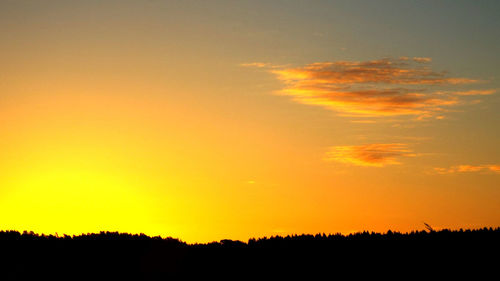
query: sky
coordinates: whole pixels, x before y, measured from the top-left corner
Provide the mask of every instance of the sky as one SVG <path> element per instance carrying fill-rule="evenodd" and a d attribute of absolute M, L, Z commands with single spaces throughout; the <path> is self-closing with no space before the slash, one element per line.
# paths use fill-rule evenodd
<path fill-rule="evenodd" d="M 500 226 L 500 68 L 500 3 L 496 1 L 15 1 L 4 0 L 0 2 L 0 229 L 54 234 L 77 234 L 102 231 L 115 231 L 175 237 L 188 242 L 196 242 L 306 233 L 351 233 L 361 231 L 408 231 L 425 229 L 424 222 L 438 230 Z"/>

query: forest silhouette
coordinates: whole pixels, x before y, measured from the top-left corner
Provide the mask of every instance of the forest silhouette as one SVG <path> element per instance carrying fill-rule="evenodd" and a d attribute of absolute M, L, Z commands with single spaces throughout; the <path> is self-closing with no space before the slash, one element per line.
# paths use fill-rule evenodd
<path fill-rule="evenodd" d="M 32 232 L 0 231 L 1 280 L 30 280 L 44 278 L 55 280 L 104 280 L 130 279 L 143 280 L 166 280 L 173 278 L 209 277 L 239 279 L 247 278 L 264 279 L 273 277 L 282 280 L 288 277 L 308 276 L 306 279 L 324 277 L 335 279 L 340 276 L 361 277 L 386 276 L 401 277 L 398 272 L 424 277 L 428 274 L 456 275 L 472 274 L 477 277 L 490 272 L 496 272 L 499 266 L 500 228 L 487 228 L 471 230 L 434 230 L 429 225 L 426 231 L 417 231 L 402 233 L 389 231 L 385 233 L 363 232 L 348 235 L 329 234 L 278 236 L 250 239 L 246 242 L 227 240 L 202 244 L 189 244 L 174 238 L 150 237 L 146 235 L 111 232 L 105 232 L 72 236 L 39 235 Z"/>

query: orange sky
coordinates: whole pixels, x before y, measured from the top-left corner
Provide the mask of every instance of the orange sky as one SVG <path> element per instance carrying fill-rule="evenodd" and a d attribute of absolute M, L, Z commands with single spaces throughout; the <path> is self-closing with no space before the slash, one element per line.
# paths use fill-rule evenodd
<path fill-rule="evenodd" d="M 383 4 L 342 2 L 305 4 L 299 1 L 177 2 L 83 1 L 70 4 L 63 1 L 3 1 L 0 8 L 0 229 L 30 230 L 42 233 L 77 234 L 107 230 L 177 237 L 189 243 L 299 233 L 411 230 L 424 229 L 423 221 L 435 228 L 470 228 L 500 225 L 500 159 L 498 122 L 500 118 L 498 32 L 497 2 L 420 5 L 396 2 Z"/>

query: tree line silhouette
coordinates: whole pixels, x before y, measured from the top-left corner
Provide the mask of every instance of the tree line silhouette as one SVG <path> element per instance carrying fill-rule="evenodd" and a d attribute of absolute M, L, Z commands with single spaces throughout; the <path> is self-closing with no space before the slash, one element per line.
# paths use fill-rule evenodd
<path fill-rule="evenodd" d="M 473 274 L 477 278 L 480 274 L 497 273 L 500 263 L 500 227 L 469 230 L 439 230 L 415 231 L 407 233 L 389 231 L 385 233 L 363 232 L 348 235 L 330 234 L 276 236 L 250 239 L 246 242 L 230 240 L 200 244 L 189 244 L 174 238 L 150 237 L 146 235 L 111 232 L 92 233 L 75 236 L 64 235 L 60 236 L 37 234 L 32 232 L 0 231 L 0 280 L 30 280 L 45 277 L 55 280 L 81 279 L 100 280 L 134 279 L 139 280 L 165 280 L 178 277 L 228 277 L 233 279 L 252 278 L 266 279 L 272 276 L 281 280 L 287 277 L 305 276 L 309 279 L 316 277 L 337 277 L 347 273 L 351 278 L 376 276 L 397 277 L 398 272 L 424 277 L 431 272 L 439 272 L 447 276 L 451 274 Z"/>

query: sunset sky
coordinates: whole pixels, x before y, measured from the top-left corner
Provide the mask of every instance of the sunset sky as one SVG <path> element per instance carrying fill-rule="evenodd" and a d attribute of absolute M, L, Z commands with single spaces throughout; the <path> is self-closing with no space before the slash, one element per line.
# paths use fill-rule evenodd
<path fill-rule="evenodd" d="M 110 1 L 0 1 L 0 229 L 64 234 L 115 231 L 177 237 L 191 243 L 301 233 L 348 233 L 360 231 L 422 230 L 425 222 L 437 229 L 500 226 L 500 1 Z"/>

